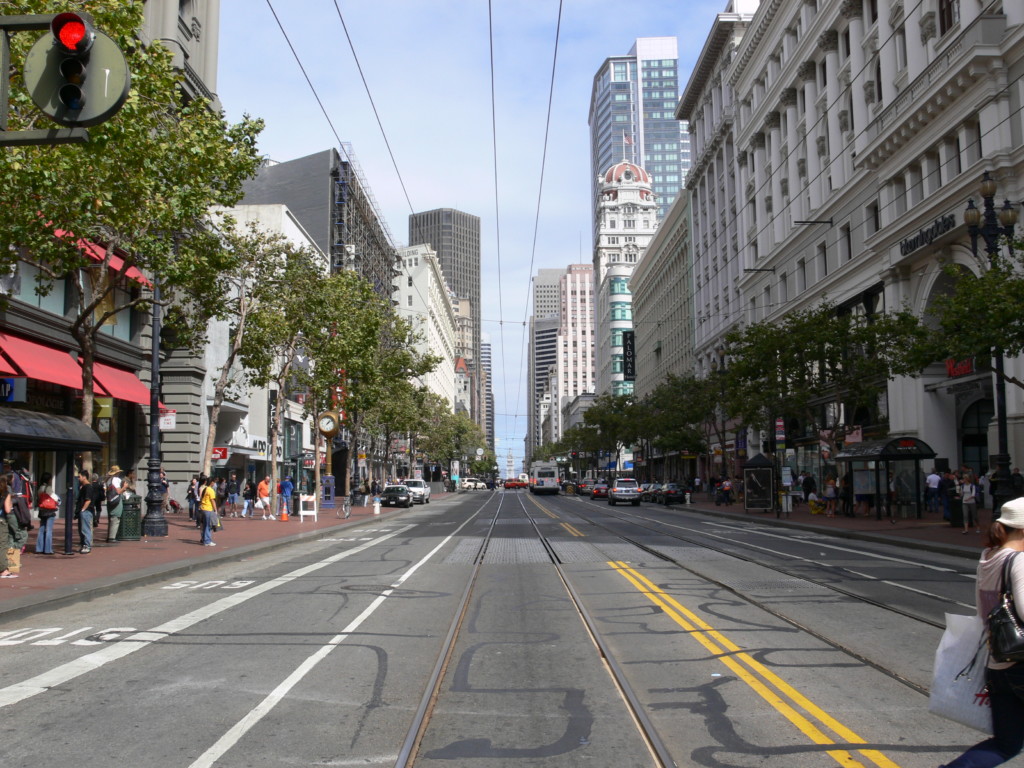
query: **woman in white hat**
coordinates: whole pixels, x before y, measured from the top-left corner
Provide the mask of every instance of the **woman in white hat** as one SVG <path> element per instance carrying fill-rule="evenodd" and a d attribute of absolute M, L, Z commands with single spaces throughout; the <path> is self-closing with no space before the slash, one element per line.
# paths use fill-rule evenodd
<path fill-rule="evenodd" d="M 993 718 L 993 736 L 977 744 L 948 764 L 944 768 L 988 768 L 1002 764 L 1020 753 L 1024 744 L 1024 663 L 998 662 L 989 658 L 986 674 Z M 1017 498 L 1003 504 L 999 518 L 993 523 L 989 532 L 989 547 L 983 552 L 977 569 L 976 600 L 978 614 L 984 621 L 999 601 L 1002 584 L 1002 572 L 1007 557 L 1014 557 L 1010 575 L 1014 594 L 1024 596 L 1024 558 L 1014 556 L 1024 550 L 1024 498 Z"/>

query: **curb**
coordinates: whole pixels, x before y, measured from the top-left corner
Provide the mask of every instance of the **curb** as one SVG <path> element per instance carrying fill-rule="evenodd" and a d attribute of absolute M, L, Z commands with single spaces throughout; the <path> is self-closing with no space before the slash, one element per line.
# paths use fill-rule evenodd
<path fill-rule="evenodd" d="M 128 589 L 189 574 L 229 562 L 237 561 L 282 547 L 317 538 L 332 530 L 349 530 L 380 522 L 386 515 L 371 516 L 328 528 L 303 531 L 268 540 L 217 551 L 206 556 L 175 561 L 125 573 L 101 577 L 71 587 L 60 587 L 48 592 L 7 600 L 0 604 L 0 620 L 10 620 L 107 596 Z M 418 508 L 414 506 L 404 510 L 395 509 L 393 514 L 387 514 L 387 518 Z"/>
<path fill-rule="evenodd" d="M 852 530 L 799 522 L 779 517 L 768 517 L 766 513 L 735 513 L 691 504 L 674 506 L 714 517 L 748 522 L 752 521 L 782 528 L 787 528 L 829 535 L 841 538 L 868 541 L 969 559 L 976 561 L 981 553 L 979 549 L 966 546 L 921 540 L 908 537 L 896 537 L 888 534 L 877 532 Z"/>

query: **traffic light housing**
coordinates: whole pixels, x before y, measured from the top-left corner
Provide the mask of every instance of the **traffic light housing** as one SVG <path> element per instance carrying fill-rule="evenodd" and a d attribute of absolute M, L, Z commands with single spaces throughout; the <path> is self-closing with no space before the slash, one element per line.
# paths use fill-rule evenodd
<path fill-rule="evenodd" d="M 127 99 L 130 87 L 130 75 L 125 57 L 111 37 L 94 29 L 91 17 L 84 13 L 66 12 L 55 15 L 50 24 L 50 32 L 38 40 L 27 56 L 24 69 L 25 84 L 33 101 L 44 114 L 60 125 L 70 127 L 87 127 L 105 122 L 120 110 Z"/>

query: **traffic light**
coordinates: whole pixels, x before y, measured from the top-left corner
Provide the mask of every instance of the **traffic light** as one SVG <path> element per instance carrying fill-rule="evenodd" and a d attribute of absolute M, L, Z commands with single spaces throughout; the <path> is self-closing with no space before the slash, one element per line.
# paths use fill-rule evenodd
<path fill-rule="evenodd" d="M 130 75 L 125 57 L 116 44 L 109 36 L 94 29 L 90 15 L 82 13 L 67 12 L 54 15 L 50 25 L 50 34 L 41 37 L 27 55 L 24 71 L 25 82 L 32 100 L 41 111 L 59 125 L 72 127 L 97 125 L 109 119 L 123 106 L 129 94 Z"/>

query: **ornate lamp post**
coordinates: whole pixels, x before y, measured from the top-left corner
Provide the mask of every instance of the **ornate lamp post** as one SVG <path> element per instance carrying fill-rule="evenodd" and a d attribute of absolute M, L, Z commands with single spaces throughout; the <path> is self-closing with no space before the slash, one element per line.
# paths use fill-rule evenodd
<path fill-rule="evenodd" d="M 147 479 L 146 514 L 142 524 L 142 534 L 147 537 L 168 536 L 168 524 L 163 512 L 163 493 L 160 472 L 161 463 L 160 452 L 159 407 L 160 369 L 161 300 L 159 280 L 154 276 L 153 287 L 151 362 L 150 404 L 149 413 L 150 440 Z"/>
<path fill-rule="evenodd" d="M 731 476 L 731 470 L 726 443 L 727 416 L 724 408 L 725 394 L 725 382 L 726 362 L 725 347 L 717 346 L 714 351 L 716 356 L 711 362 L 712 374 L 716 376 L 719 382 L 720 402 L 716 411 L 720 412 L 722 426 L 719 436 L 721 441 L 722 463 L 721 462 L 723 476 Z"/>
<path fill-rule="evenodd" d="M 983 203 L 983 209 L 976 208 L 971 198 L 963 216 L 971 241 L 972 254 L 977 258 L 979 236 L 983 241 L 991 265 L 998 257 L 1001 238 L 1012 238 L 1018 215 L 1017 211 L 1007 199 L 997 213 L 995 206 L 996 183 L 986 170 L 979 190 Z M 1009 454 L 1003 353 L 1001 348 L 995 346 L 992 350 L 995 375 L 995 392 L 997 423 L 997 452 L 992 458 L 997 466 L 993 480 L 993 491 L 996 513 L 1005 501 L 1012 496 L 1010 464 L 1011 458 Z"/>

